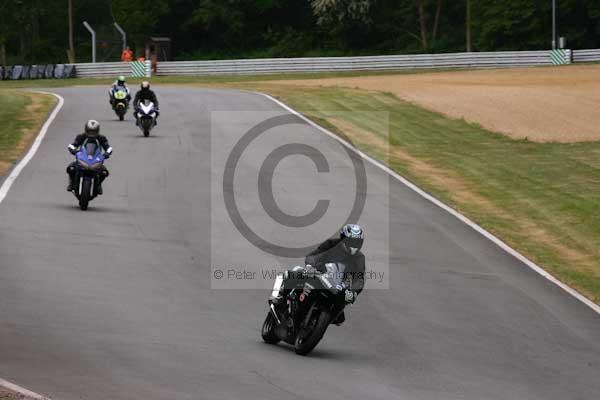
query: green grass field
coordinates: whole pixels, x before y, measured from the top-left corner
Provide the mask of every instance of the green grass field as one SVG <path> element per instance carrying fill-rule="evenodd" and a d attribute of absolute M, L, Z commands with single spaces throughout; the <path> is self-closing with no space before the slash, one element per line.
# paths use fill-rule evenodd
<path fill-rule="evenodd" d="M 261 91 L 272 94 L 309 117 L 348 138 L 362 150 L 387 163 L 395 170 L 481 225 L 559 278 L 600 304 L 600 142 L 563 144 L 530 142 L 526 140 L 515 140 L 461 120 L 452 119 L 401 100 L 391 94 L 344 88 L 309 88 L 276 84 L 279 79 L 321 78 L 325 76 L 356 75 L 352 74 L 316 74 L 182 78 L 152 78 L 153 83 L 237 88 Z M 2 91 L 0 95 L 0 150 L 14 160 L 16 153 L 9 150 L 20 140 L 16 133 L 24 123 L 13 117 L 28 103 L 25 95 Z M 0 87 L 84 85 L 96 84 L 109 85 L 111 79 L 0 82 Z M 380 118 L 381 112 L 389 114 L 389 133 Z"/>
<path fill-rule="evenodd" d="M 2 90 L 0 93 L 0 176 L 16 161 L 20 158 L 23 152 L 29 145 L 37 133 L 44 121 L 46 116 L 55 103 L 54 97 L 35 93 L 12 90 Z"/>

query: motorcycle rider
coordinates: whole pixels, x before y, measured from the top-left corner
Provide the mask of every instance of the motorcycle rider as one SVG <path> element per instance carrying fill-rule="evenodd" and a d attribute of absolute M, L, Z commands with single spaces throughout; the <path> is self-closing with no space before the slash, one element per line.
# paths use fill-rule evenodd
<path fill-rule="evenodd" d="M 114 95 L 119 89 L 123 89 L 126 91 L 127 95 L 126 99 L 127 103 L 129 103 L 131 99 L 130 91 L 126 84 L 125 77 L 123 76 L 119 76 L 115 82 L 114 81 L 109 91 L 109 102 L 113 108 L 114 110 L 115 102 Z"/>
<path fill-rule="evenodd" d="M 341 228 L 339 237 L 329 239 L 320 244 L 317 248 L 308 254 L 305 258 L 306 267 L 297 267 L 284 273 L 283 279 L 276 280 L 270 300 L 275 305 L 281 304 L 286 297 L 287 293 L 302 283 L 306 273 L 311 271 L 313 268 L 320 272 L 326 272 L 325 264 L 331 262 L 341 262 L 348 266 L 348 272 L 352 274 L 352 288 L 346 291 L 346 301 L 350 303 L 354 303 L 358 295 L 362 290 L 364 286 L 365 270 L 365 259 L 364 255 L 360 250 L 364 241 L 364 233 L 362 229 L 359 225 L 351 224 L 346 224 Z M 333 323 L 339 325 L 344 322 L 345 318 L 343 311 Z"/>
<path fill-rule="evenodd" d="M 134 116 L 136 119 L 136 125 L 139 125 L 139 117 L 138 112 L 140 103 L 145 100 L 148 100 L 154 103 L 156 113 L 155 124 L 157 126 L 157 121 L 159 114 L 159 105 L 157 97 L 154 91 L 150 90 L 150 85 L 148 81 L 143 81 L 140 86 L 140 90 L 136 94 L 134 100 Z"/>
<path fill-rule="evenodd" d="M 104 151 L 104 155 L 107 160 L 110 157 L 113 151 L 112 147 L 110 146 L 107 138 L 99 133 L 100 125 L 97 120 L 88 120 L 85 124 L 84 129 L 84 133 L 77 135 L 72 143 L 68 147 L 68 151 L 73 155 L 77 154 L 80 147 L 91 141 L 95 141 Z M 73 191 L 75 186 L 76 161 L 69 164 L 66 170 L 69 177 L 69 183 L 67 187 L 67 191 Z M 108 177 L 109 173 L 105 166 L 101 166 L 99 183 L 97 189 L 100 196 L 102 193 L 102 182 Z"/>

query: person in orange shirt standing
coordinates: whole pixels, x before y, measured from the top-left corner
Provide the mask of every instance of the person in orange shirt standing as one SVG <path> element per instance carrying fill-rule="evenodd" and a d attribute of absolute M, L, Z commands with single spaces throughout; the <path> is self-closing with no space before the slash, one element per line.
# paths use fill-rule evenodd
<path fill-rule="evenodd" d="M 123 51 L 121 56 L 121 60 L 124 62 L 129 62 L 133 61 L 133 53 L 129 46 L 126 46 L 126 47 Z"/>

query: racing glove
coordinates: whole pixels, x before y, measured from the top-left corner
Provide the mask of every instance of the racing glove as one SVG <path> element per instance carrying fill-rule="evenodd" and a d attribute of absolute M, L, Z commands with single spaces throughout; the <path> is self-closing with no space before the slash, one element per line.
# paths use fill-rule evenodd
<path fill-rule="evenodd" d="M 348 303 L 352 304 L 355 302 L 357 295 L 358 294 L 354 291 L 349 289 L 346 289 L 345 294 L 345 301 Z"/>

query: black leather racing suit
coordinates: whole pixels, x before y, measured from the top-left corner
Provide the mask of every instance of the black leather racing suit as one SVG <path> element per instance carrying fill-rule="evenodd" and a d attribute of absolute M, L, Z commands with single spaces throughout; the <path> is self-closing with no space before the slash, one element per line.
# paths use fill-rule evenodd
<path fill-rule="evenodd" d="M 352 289 L 357 295 L 363 290 L 365 282 L 365 257 L 363 253 L 359 251 L 353 255 L 347 253 L 342 247 L 340 238 L 327 239 L 305 257 L 305 264 L 309 265 L 321 272 L 326 272 L 325 264 L 331 262 L 340 262 L 347 266 L 347 272 L 352 274 Z M 288 277 L 282 284 L 283 297 L 284 299 L 288 291 L 296 287 L 302 279 L 298 272 L 288 271 Z M 345 319 L 344 312 L 333 322 L 340 325 Z"/>
<path fill-rule="evenodd" d="M 140 90 L 136 92 L 136 94 L 134 98 L 134 105 L 136 108 L 139 104 L 139 103 L 145 100 L 149 100 L 153 102 L 156 108 L 159 108 L 159 103 L 156 96 L 155 92 L 150 89 L 140 89 Z"/>
<path fill-rule="evenodd" d="M 73 142 L 68 147 L 69 152 L 76 154 L 79 149 L 86 141 L 95 140 L 104 151 L 106 159 L 111 155 L 113 150 L 109 143 L 105 135 L 89 135 L 85 133 L 81 134 L 77 135 Z M 68 165 L 66 171 L 69 176 L 70 182 L 70 186 L 71 188 L 75 178 L 76 166 L 76 161 L 75 161 Z M 103 164 L 100 173 L 100 184 L 109 176 L 109 172 Z"/>
<path fill-rule="evenodd" d="M 364 289 L 365 267 L 365 258 L 363 253 L 359 251 L 354 255 L 349 255 L 342 247 L 340 238 L 335 239 L 328 239 L 305 257 L 305 264 L 310 265 L 321 272 L 326 272 L 325 264 L 329 262 L 341 262 L 349 268 L 348 272 L 352 273 L 352 289 L 358 294 Z"/>

